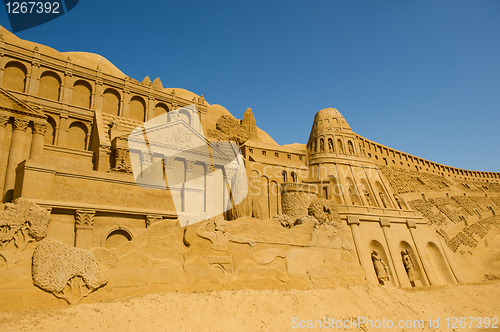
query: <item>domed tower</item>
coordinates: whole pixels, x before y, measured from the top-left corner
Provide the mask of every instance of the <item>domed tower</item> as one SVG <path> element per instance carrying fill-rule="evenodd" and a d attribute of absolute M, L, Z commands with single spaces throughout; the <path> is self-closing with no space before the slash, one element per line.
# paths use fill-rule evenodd
<path fill-rule="evenodd" d="M 316 168 L 313 165 L 326 164 L 341 160 L 364 161 L 368 160 L 365 156 L 358 143 L 356 134 L 352 131 L 348 123 L 339 111 L 334 108 L 327 108 L 318 112 L 315 116 L 307 146 L 308 152 L 308 158 L 310 173 L 310 179 L 315 179 L 317 180 L 326 179 L 327 174 L 319 174 L 322 172 L 315 172 Z"/>

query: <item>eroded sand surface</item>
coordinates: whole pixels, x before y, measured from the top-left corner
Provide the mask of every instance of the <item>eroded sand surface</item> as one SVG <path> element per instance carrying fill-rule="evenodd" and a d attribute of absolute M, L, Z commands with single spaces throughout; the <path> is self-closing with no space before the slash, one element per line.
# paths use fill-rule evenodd
<path fill-rule="evenodd" d="M 295 321 L 321 319 L 325 317 L 335 317 L 335 319 L 350 319 L 350 317 L 368 317 L 373 320 L 392 319 L 396 325 L 399 320 L 425 320 L 425 330 L 441 331 L 446 329 L 446 317 L 500 317 L 500 281 L 480 284 L 471 284 L 406 290 L 373 286 L 357 286 L 326 289 L 274 291 L 241 290 L 237 291 L 218 291 L 186 294 L 180 293 L 153 294 L 144 296 L 132 297 L 119 301 L 63 306 L 57 308 L 26 311 L 0 312 L 0 331 L 187 331 L 294 331 L 303 329 L 292 327 L 292 317 L 298 317 Z M 429 320 L 440 318 L 440 328 L 429 328 Z M 475 331 L 480 330 L 475 328 L 459 329 L 461 331 Z M 347 329 L 365 331 L 367 328 Z M 496 332 L 500 329 L 489 329 Z M 413 331 L 421 329 L 405 329 Z"/>

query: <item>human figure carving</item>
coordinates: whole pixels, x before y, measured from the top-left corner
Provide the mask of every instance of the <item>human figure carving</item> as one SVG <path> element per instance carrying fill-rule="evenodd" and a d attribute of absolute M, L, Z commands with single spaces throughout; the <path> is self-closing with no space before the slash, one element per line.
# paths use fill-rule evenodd
<path fill-rule="evenodd" d="M 385 196 L 381 191 L 379 194 L 379 195 L 383 204 L 384 208 L 387 208 L 389 206 L 388 203 L 388 202 Z"/>
<path fill-rule="evenodd" d="M 363 192 L 369 205 L 372 206 L 373 204 L 372 200 L 371 202 L 370 193 L 368 191 L 364 190 L 363 191 Z"/>
<path fill-rule="evenodd" d="M 324 152 L 324 140 L 322 139 L 320 139 L 320 152 Z"/>
<path fill-rule="evenodd" d="M 409 279 L 412 286 L 413 287 L 415 287 L 415 282 L 418 278 L 418 274 L 414 267 L 410 254 L 409 250 L 407 249 L 402 251 L 401 250 L 402 260 L 404 265 Z"/>
<path fill-rule="evenodd" d="M 328 141 L 328 148 L 329 152 L 333 152 L 334 148 L 333 147 L 333 142 L 331 138 L 329 138 Z"/>
<path fill-rule="evenodd" d="M 255 241 L 231 234 L 226 232 L 226 223 L 222 216 L 218 216 L 214 218 L 214 231 L 207 231 L 206 228 L 211 221 L 211 219 L 201 224 L 198 228 L 196 234 L 200 237 L 204 238 L 210 241 L 212 245 L 208 258 L 209 263 L 211 267 L 219 268 L 227 272 L 228 268 L 232 269 L 232 257 L 228 253 L 228 246 L 229 242 L 242 243 L 248 243 L 253 248 L 255 245 Z"/>
<path fill-rule="evenodd" d="M 406 207 L 406 205 L 403 199 L 401 198 L 396 194 L 393 195 L 399 208 L 401 209 L 405 209 Z"/>
<path fill-rule="evenodd" d="M 378 252 L 377 250 L 373 250 L 371 257 L 377 277 L 380 284 L 383 285 L 385 284 L 385 281 L 389 281 L 389 277 L 387 271 L 387 265 L 383 262 L 382 258 L 378 256 Z"/>
<path fill-rule="evenodd" d="M 349 154 L 354 154 L 354 150 L 353 145 L 351 141 L 349 141 L 348 144 L 348 148 Z"/>

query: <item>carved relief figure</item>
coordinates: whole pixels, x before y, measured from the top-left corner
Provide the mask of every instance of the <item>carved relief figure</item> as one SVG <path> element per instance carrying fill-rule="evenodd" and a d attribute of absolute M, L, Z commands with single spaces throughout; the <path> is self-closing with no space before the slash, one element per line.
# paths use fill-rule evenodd
<path fill-rule="evenodd" d="M 315 140 L 313 143 L 313 153 L 316 153 L 317 151 L 317 144 Z"/>
<path fill-rule="evenodd" d="M 387 199 L 383 193 L 381 192 L 379 192 L 379 195 L 383 204 L 384 208 L 388 208 L 389 206 Z"/>
<path fill-rule="evenodd" d="M 324 141 L 321 137 L 320 142 L 320 152 L 324 152 Z"/>
<path fill-rule="evenodd" d="M 396 194 L 393 195 L 399 208 L 402 209 L 407 209 L 406 204 L 402 198 L 401 198 Z"/>
<path fill-rule="evenodd" d="M 238 236 L 226 232 L 226 223 L 222 216 L 218 216 L 214 218 L 214 231 L 207 231 L 206 228 L 212 221 L 208 220 L 200 225 L 195 233 L 200 237 L 209 240 L 212 244 L 208 258 L 209 266 L 221 269 L 226 272 L 232 272 L 227 270 L 232 268 L 232 258 L 228 253 L 228 246 L 229 242 L 242 243 L 246 243 L 253 247 L 255 246 L 255 241 L 251 239 L 248 239 Z"/>
<path fill-rule="evenodd" d="M 331 138 L 328 138 L 328 150 L 329 152 L 333 152 L 334 150 L 333 146 L 333 142 Z"/>
<path fill-rule="evenodd" d="M 389 277 L 387 271 L 387 265 L 385 264 L 380 256 L 378 256 L 378 252 L 377 250 L 373 250 L 371 257 L 377 277 L 378 280 L 381 285 L 385 285 L 385 281 L 389 281 Z"/>
<path fill-rule="evenodd" d="M 414 267 L 410 254 L 409 250 L 407 249 L 402 251 L 401 250 L 402 260 L 404 265 L 409 279 L 412 286 L 413 287 L 415 287 L 415 282 L 418 278 L 418 274 Z"/>
<path fill-rule="evenodd" d="M 364 190 L 363 191 L 363 192 L 369 205 L 372 206 L 373 206 L 373 202 L 371 200 L 370 193 L 368 191 Z"/>
<path fill-rule="evenodd" d="M 354 154 L 354 152 L 355 154 L 354 149 L 352 141 L 348 141 L 348 150 L 350 154 Z"/>

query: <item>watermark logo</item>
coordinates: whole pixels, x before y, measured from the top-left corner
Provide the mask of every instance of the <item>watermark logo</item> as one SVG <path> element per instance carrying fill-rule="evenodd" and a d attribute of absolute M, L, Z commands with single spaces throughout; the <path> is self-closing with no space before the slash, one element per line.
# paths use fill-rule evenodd
<path fill-rule="evenodd" d="M 238 146 L 231 142 L 211 142 L 205 138 L 195 105 L 191 105 L 161 115 L 150 120 L 135 128 L 128 137 L 128 144 L 133 174 L 137 185 L 144 188 L 169 189 L 172 197 L 179 220 L 181 226 L 200 222 L 225 212 L 242 202 L 248 193 L 246 172 L 242 155 Z"/>
<path fill-rule="evenodd" d="M 67 0 L 19 1 L 4 0 L 6 10 L 13 33 L 19 32 L 43 24 L 59 17 L 70 11 L 72 9 L 78 4 L 79 0 Z"/>

